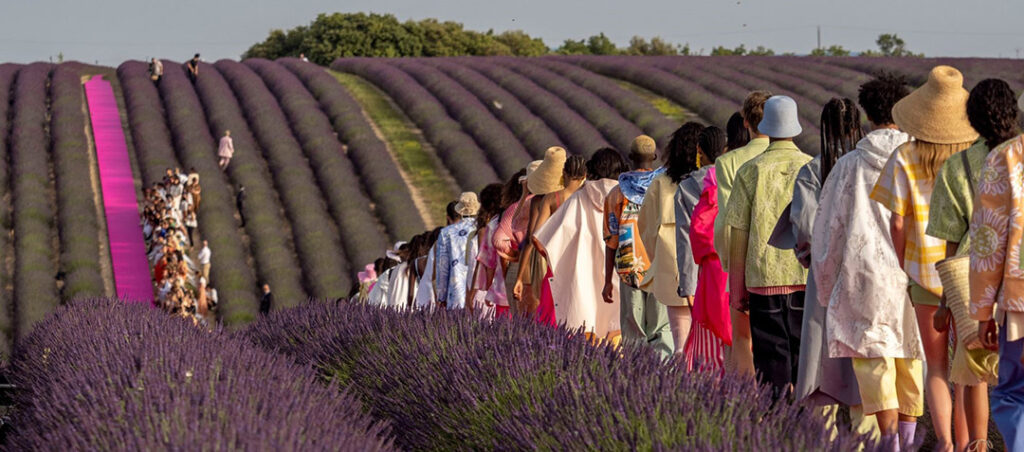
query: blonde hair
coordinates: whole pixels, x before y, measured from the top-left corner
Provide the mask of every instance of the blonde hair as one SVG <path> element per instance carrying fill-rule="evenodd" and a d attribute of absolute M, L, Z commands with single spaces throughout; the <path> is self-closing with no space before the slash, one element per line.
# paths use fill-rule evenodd
<path fill-rule="evenodd" d="M 929 180 L 935 180 L 941 167 L 946 160 L 953 155 L 970 147 L 974 142 L 966 142 L 950 144 L 941 144 L 920 140 L 914 140 L 912 152 L 918 155 L 923 171 Z"/>

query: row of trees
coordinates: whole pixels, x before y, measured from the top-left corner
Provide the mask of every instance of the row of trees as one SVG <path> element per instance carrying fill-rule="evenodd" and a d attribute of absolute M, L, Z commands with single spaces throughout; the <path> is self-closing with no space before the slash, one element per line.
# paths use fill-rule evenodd
<path fill-rule="evenodd" d="M 704 49 L 694 50 L 687 44 L 671 43 L 660 37 L 654 37 L 649 40 L 635 35 L 625 47 L 619 47 L 603 33 L 577 40 L 567 39 L 557 48 L 549 48 L 542 39 L 533 37 L 518 29 L 497 33 L 492 30 L 485 32 L 466 30 L 461 23 L 431 19 L 401 22 L 392 14 L 336 13 L 319 15 L 311 24 L 286 30 L 273 29 L 265 40 L 250 47 L 241 57 L 246 58 L 258 57 L 272 59 L 303 54 L 316 64 L 327 65 L 341 57 L 492 56 L 538 56 L 552 53 L 566 55 L 703 55 Z M 866 56 L 922 56 L 906 49 L 904 40 L 893 34 L 882 34 L 876 41 L 879 50 L 869 50 L 859 53 Z M 773 50 L 760 45 L 749 49 L 742 44 L 734 48 L 716 46 L 709 51 L 712 56 L 776 55 Z M 811 56 L 848 56 L 852 53 L 838 44 L 825 48 L 813 49 Z"/>

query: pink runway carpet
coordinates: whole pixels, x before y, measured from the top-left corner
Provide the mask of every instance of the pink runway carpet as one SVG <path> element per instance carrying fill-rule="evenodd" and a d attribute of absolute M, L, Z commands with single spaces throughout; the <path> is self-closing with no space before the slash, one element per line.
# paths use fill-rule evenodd
<path fill-rule="evenodd" d="M 85 84 L 85 88 L 98 160 L 99 172 L 107 223 L 114 278 L 117 296 L 128 301 L 153 303 L 153 288 L 139 216 L 133 176 L 117 103 L 110 83 L 99 76 L 95 76 Z"/>

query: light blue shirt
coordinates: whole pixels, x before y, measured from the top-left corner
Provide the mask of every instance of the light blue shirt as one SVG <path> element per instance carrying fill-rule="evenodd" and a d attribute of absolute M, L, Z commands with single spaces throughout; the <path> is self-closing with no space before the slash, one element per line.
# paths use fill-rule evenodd
<path fill-rule="evenodd" d="M 438 302 L 447 302 L 448 309 L 459 309 L 464 307 L 467 290 L 468 275 L 470 268 L 467 264 L 466 253 L 470 238 L 476 229 L 476 221 L 472 216 L 441 229 L 436 246 L 435 268 L 437 273 L 437 294 L 436 298 Z"/>

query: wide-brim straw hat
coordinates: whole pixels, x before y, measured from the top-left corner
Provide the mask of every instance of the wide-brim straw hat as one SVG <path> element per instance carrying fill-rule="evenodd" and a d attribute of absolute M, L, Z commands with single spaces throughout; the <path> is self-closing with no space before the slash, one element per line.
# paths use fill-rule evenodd
<path fill-rule="evenodd" d="M 1018 99 L 1018 107 L 1023 110 L 1024 110 L 1024 93 L 1022 93 L 1020 97 Z"/>
<path fill-rule="evenodd" d="M 408 242 L 402 241 L 397 241 L 394 245 L 392 250 L 387 250 L 385 254 L 387 258 L 397 261 L 401 262 L 401 257 L 397 254 L 401 247 Z"/>
<path fill-rule="evenodd" d="M 950 66 L 940 65 L 932 69 L 925 84 L 894 104 L 892 114 L 895 124 L 903 131 L 920 140 L 938 144 L 950 144 L 971 142 L 977 139 L 979 135 L 969 123 L 966 106 L 969 93 L 963 86 L 963 76 L 959 70 Z"/>
<path fill-rule="evenodd" d="M 543 195 L 564 189 L 562 181 L 562 175 L 567 157 L 565 149 L 555 146 L 547 149 L 543 160 L 534 172 L 531 173 L 527 179 L 527 186 L 533 195 Z"/>
<path fill-rule="evenodd" d="M 475 216 L 478 212 L 480 208 L 480 204 L 477 195 L 472 192 L 463 192 L 460 196 L 455 208 L 456 212 L 463 217 L 468 217 Z"/>
<path fill-rule="evenodd" d="M 773 138 L 792 138 L 798 136 L 802 131 L 802 127 L 799 122 L 797 103 L 790 97 L 783 95 L 777 95 L 769 98 L 765 103 L 764 108 L 764 112 L 762 120 L 757 126 L 759 132 Z"/>
<path fill-rule="evenodd" d="M 526 168 L 526 172 L 524 176 L 520 176 L 519 181 L 521 183 L 527 181 L 530 175 L 539 167 L 543 160 L 535 160 L 528 164 Z"/>

